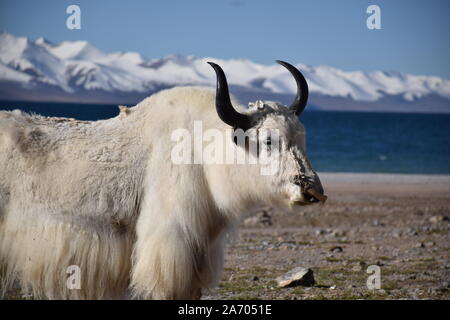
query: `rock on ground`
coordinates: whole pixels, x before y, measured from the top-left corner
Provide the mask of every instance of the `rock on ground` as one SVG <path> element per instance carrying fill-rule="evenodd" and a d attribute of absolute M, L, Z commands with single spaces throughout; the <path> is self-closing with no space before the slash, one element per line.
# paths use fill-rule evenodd
<path fill-rule="evenodd" d="M 314 286 L 315 282 L 313 271 L 309 269 L 301 267 L 298 267 L 291 270 L 285 274 L 281 276 L 276 279 L 279 287 L 291 287 L 300 285 L 305 286 Z"/>

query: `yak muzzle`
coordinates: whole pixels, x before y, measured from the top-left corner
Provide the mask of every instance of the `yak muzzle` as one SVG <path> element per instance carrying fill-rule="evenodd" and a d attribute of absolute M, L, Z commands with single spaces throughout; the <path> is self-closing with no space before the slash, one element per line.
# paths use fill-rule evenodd
<path fill-rule="evenodd" d="M 312 188 L 308 188 L 310 189 L 307 189 L 304 195 L 303 195 L 306 200 L 311 203 L 320 202 L 325 203 L 327 199 L 327 197 L 323 192 L 320 192 Z"/>
<path fill-rule="evenodd" d="M 317 190 L 312 188 L 308 188 L 305 192 L 302 193 L 302 200 L 294 200 L 290 202 L 294 205 L 298 205 L 303 206 L 312 204 L 320 202 L 325 203 L 328 197 L 321 192 L 317 191 Z"/>
<path fill-rule="evenodd" d="M 294 181 L 295 184 L 301 187 L 302 193 L 302 200 L 293 200 L 294 204 L 301 205 L 306 205 L 315 203 L 320 202 L 325 203 L 328 197 L 324 194 L 324 190 L 319 178 L 316 173 L 314 177 L 309 179 L 301 176 L 297 176 Z"/>

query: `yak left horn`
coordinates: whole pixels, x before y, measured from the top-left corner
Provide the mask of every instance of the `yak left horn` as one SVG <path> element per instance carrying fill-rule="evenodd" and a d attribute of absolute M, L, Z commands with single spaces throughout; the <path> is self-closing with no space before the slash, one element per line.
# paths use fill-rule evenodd
<path fill-rule="evenodd" d="M 208 62 L 214 69 L 217 77 L 216 100 L 216 109 L 219 116 L 222 121 L 236 129 L 240 128 L 245 131 L 251 127 L 251 120 L 249 116 L 240 113 L 236 111 L 232 104 L 230 99 L 228 87 L 227 80 L 223 71 L 220 66 L 212 62 Z"/>
<path fill-rule="evenodd" d="M 297 116 L 301 114 L 305 108 L 307 103 L 309 92 L 308 85 L 305 78 L 299 70 L 292 65 L 284 61 L 276 60 L 277 63 L 285 67 L 291 73 L 294 78 L 296 82 L 297 88 L 297 92 L 295 100 L 289 108 L 292 109 Z"/>

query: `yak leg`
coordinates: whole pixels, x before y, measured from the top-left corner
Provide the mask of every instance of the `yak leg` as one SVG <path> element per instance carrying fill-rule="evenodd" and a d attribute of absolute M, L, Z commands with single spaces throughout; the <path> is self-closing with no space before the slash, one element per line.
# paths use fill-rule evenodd
<path fill-rule="evenodd" d="M 167 224 L 143 235 L 139 235 L 135 246 L 133 260 L 131 285 L 135 297 L 146 299 L 191 299 L 193 295 L 198 296 L 198 289 L 193 281 L 197 268 L 197 259 L 201 254 L 186 238 L 186 234 L 177 226 Z"/>
<path fill-rule="evenodd" d="M 221 230 L 209 246 L 207 253 L 200 261 L 199 266 L 199 272 L 195 273 L 193 281 L 192 280 L 194 290 L 192 292 L 191 299 L 200 299 L 202 295 L 202 289 L 210 289 L 218 284 L 220 280 L 223 271 L 224 249 L 226 237 L 226 229 Z"/>

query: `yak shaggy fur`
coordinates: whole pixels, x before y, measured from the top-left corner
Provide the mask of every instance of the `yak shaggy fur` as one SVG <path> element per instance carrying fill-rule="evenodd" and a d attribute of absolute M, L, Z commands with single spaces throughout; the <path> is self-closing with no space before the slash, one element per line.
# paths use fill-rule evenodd
<path fill-rule="evenodd" d="M 203 128 L 230 129 L 219 118 L 215 109 L 215 94 L 213 90 L 191 87 L 184 87 L 162 91 L 146 99 L 133 108 L 123 108 L 116 118 L 97 121 L 81 121 L 64 118 L 51 118 L 25 114 L 19 111 L 0 112 L 0 296 L 14 287 L 33 294 L 35 298 L 66 299 L 107 299 L 124 298 L 159 299 L 187 299 L 200 297 L 202 288 L 212 287 L 219 280 L 222 269 L 223 247 L 227 236 L 235 224 L 236 213 L 273 198 L 274 190 L 280 186 L 270 177 L 261 176 L 257 165 L 182 165 L 171 162 L 172 132 L 180 127 L 192 130 L 194 120 L 202 120 Z M 80 266 L 81 289 L 68 289 L 66 282 L 69 276 L 66 269 L 72 265 Z M 234 148 L 232 138 L 226 141 Z M 283 174 L 290 175 L 285 169 Z"/>

